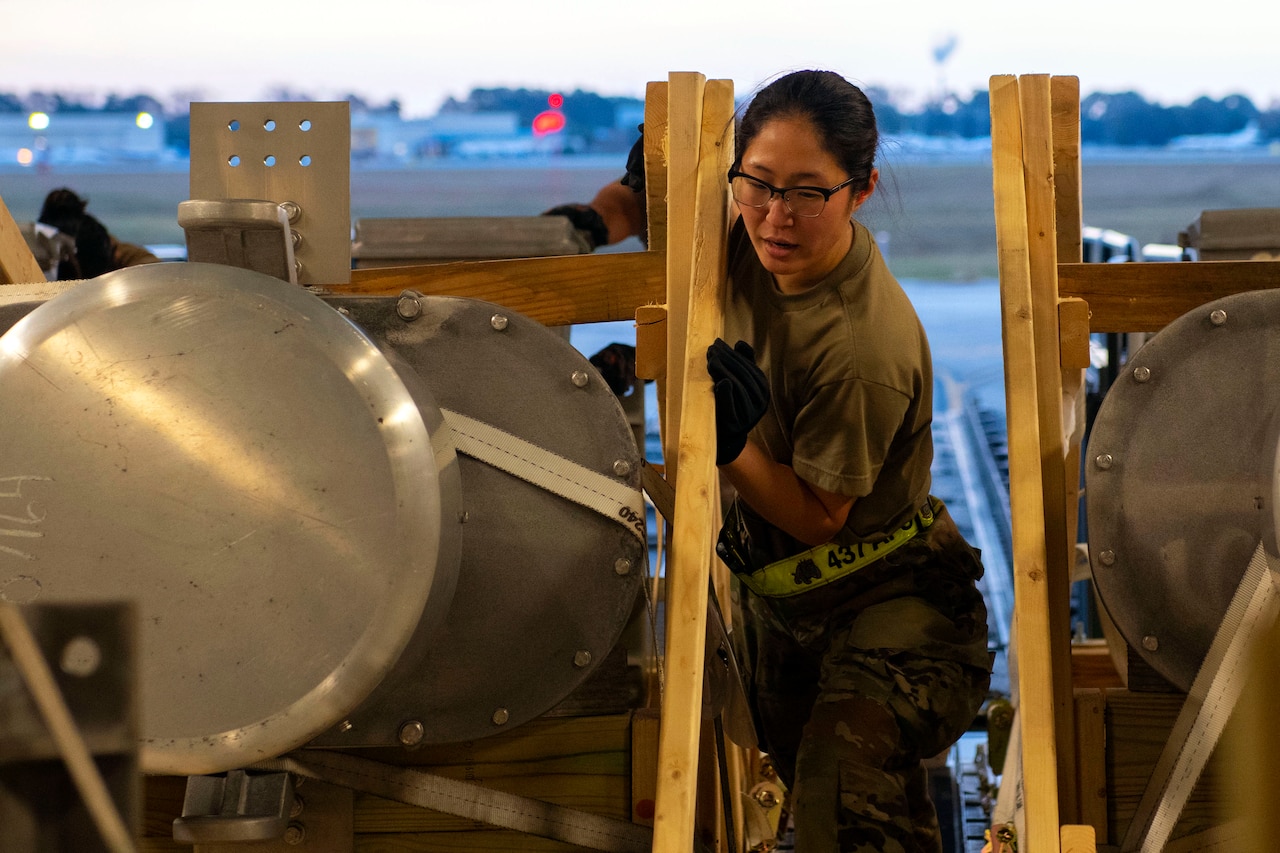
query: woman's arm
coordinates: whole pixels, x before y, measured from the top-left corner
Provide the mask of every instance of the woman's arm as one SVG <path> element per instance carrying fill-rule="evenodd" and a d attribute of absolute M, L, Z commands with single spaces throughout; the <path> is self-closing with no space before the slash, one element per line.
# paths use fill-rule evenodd
<path fill-rule="evenodd" d="M 745 502 L 767 521 L 802 542 L 814 546 L 830 541 L 843 526 L 854 503 L 853 498 L 823 490 L 800 478 L 791 467 L 772 460 L 758 445 L 748 441 L 742 452 L 731 462 L 720 468 Z"/>

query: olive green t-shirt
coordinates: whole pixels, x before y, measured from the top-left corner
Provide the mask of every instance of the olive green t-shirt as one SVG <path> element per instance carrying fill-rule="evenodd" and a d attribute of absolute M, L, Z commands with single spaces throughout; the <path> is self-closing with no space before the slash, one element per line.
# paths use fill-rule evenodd
<path fill-rule="evenodd" d="M 770 386 L 772 404 L 750 436 L 776 461 L 791 466 L 801 479 L 828 491 L 855 498 L 845 527 L 834 541 L 847 542 L 876 539 L 913 516 L 928 498 L 933 448 L 931 434 L 933 381 L 930 352 L 924 331 L 906 294 L 888 269 L 868 229 L 855 221 L 852 248 L 829 276 L 801 294 L 782 294 L 771 275 L 761 264 L 740 220 L 731 231 L 729 245 L 729 284 L 724 339 L 731 344 L 740 339 L 751 343 Z M 804 550 L 808 547 L 772 528 L 766 536 L 775 559 Z M 746 512 L 755 543 L 761 547 L 762 520 Z"/>

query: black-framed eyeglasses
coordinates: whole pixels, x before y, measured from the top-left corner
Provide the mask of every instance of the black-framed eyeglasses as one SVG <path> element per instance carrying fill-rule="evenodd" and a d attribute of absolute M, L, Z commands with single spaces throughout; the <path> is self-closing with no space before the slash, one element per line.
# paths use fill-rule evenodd
<path fill-rule="evenodd" d="M 800 217 L 816 217 L 820 215 L 832 195 L 853 183 L 855 179 L 851 178 L 831 188 L 807 186 L 776 187 L 733 168 L 727 173 L 732 196 L 741 205 L 754 208 L 764 208 L 775 195 L 780 196 L 790 212 Z"/>

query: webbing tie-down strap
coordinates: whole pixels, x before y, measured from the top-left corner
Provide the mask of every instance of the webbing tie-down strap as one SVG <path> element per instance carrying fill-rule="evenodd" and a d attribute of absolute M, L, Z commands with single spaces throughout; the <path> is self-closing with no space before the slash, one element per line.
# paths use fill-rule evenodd
<path fill-rule="evenodd" d="M 1252 649 L 1257 640 L 1274 624 L 1280 604 L 1270 565 L 1272 559 L 1260 543 L 1245 571 L 1188 694 L 1121 845 L 1123 853 L 1160 853 L 1171 835 L 1197 781 L 1209 759 L 1244 688 Z"/>
<path fill-rule="evenodd" d="M 320 750 L 301 750 L 255 766 L 259 769 L 281 770 L 411 805 L 482 822 L 491 825 L 611 853 L 651 853 L 653 831 L 647 827 L 567 808 L 540 800 L 509 794 L 464 781 L 432 774 L 414 768 L 390 765 L 343 753 Z"/>
<path fill-rule="evenodd" d="M 643 500 L 641 491 L 491 425 L 452 410 L 441 409 L 445 422 L 452 433 L 456 451 L 491 465 L 539 487 L 597 512 L 619 523 L 643 542 L 645 541 Z"/>

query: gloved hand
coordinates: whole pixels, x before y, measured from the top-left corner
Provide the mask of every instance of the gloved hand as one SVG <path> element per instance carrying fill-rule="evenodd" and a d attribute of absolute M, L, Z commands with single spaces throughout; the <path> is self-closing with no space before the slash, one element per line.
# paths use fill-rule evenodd
<path fill-rule="evenodd" d="M 552 216 L 558 215 L 568 218 L 575 229 L 582 233 L 593 251 L 600 246 L 608 243 L 608 228 L 603 218 L 598 211 L 588 205 L 575 203 L 556 206 L 546 211 L 541 215 Z"/>
<path fill-rule="evenodd" d="M 764 415 L 770 403 L 770 395 L 767 377 L 755 363 L 754 351 L 750 345 L 740 340 L 731 348 L 723 339 L 717 338 L 707 351 L 708 372 L 712 380 L 715 403 L 717 442 L 716 464 L 720 466 L 728 464 L 737 458 L 745 447 L 748 434 Z"/>
<path fill-rule="evenodd" d="M 639 137 L 630 150 L 626 164 L 626 173 L 620 181 L 622 185 L 626 186 L 638 193 L 645 191 L 644 150 L 643 123 L 638 126 Z"/>
<path fill-rule="evenodd" d="M 590 357 L 589 361 L 600 373 L 614 394 L 620 397 L 630 394 L 636 383 L 635 346 L 616 342 L 608 345 Z"/>

